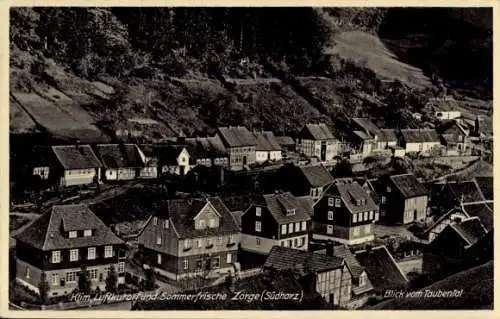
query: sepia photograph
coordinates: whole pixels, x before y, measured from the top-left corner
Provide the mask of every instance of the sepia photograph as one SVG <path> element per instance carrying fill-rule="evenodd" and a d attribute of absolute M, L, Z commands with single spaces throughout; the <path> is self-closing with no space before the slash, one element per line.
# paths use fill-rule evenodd
<path fill-rule="evenodd" d="M 9 224 L 8 259 L 9 312 L 84 310 L 144 311 L 199 310 L 493 310 L 493 224 L 493 7 L 141 7 L 77 7 L 19 6 L 9 8 L 9 205 L 4 205 Z"/>

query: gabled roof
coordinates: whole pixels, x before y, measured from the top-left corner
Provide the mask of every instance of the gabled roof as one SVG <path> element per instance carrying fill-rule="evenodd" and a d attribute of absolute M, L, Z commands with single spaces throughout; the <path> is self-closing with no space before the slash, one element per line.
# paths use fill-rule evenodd
<path fill-rule="evenodd" d="M 377 133 L 377 139 L 382 142 L 386 142 L 397 141 L 397 135 L 396 130 L 392 129 L 380 129 Z"/>
<path fill-rule="evenodd" d="M 403 137 L 405 142 L 408 143 L 424 143 L 435 142 L 439 143 L 439 137 L 436 131 L 435 130 L 427 129 L 401 129 L 401 134 Z"/>
<path fill-rule="evenodd" d="M 276 139 L 278 143 L 282 146 L 291 146 L 295 145 L 295 143 L 292 137 L 288 136 L 276 136 Z"/>
<path fill-rule="evenodd" d="M 461 124 L 455 120 L 449 120 L 451 121 L 446 121 L 441 124 L 439 128 L 439 132 L 442 134 L 451 134 L 455 135 L 459 134 L 461 135 L 468 136 L 469 134 L 469 130 L 465 125 Z"/>
<path fill-rule="evenodd" d="M 302 174 L 305 178 L 311 187 L 323 187 L 333 183 L 334 179 L 326 168 L 322 165 L 316 165 L 314 166 L 300 166 L 299 169 Z"/>
<path fill-rule="evenodd" d="M 488 204 L 484 203 L 479 203 L 475 204 L 466 204 L 462 207 L 468 215 L 472 217 L 478 217 L 485 228 L 489 231 L 493 229 L 494 223 L 494 212 L 492 208 Z"/>
<path fill-rule="evenodd" d="M 456 207 L 454 207 L 447 212 L 441 216 L 434 222 L 431 225 L 421 232 L 421 235 L 427 234 L 433 229 L 439 225 L 452 214 L 461 213 L 465 216 L 469 216 L 460 208 Z"/>
<path fill-rule="evenodd" d="M 263 266 L 265 268 L 270 268 L 282 271 L 293 269 L 306 272 L 310 271 L 314 273 L 323 272 L 338 268 L 343 267 L 344 263 L 343 259 L 338 257 L 325 255 L 291 248 L 278 246 L 273 246 Z"/>
<path fill-rule="evenodd" d="M 260 203 L 266 206 L 269 211 L 276 221 L 280 224 L 292 222 L 296 222 L 310 220 L 312 213 L 313 209 L 312 205 L 308 205 L 308 202 L 299 199 L 294 197 L 291 193 L 287 192 L 285 193 L 271 194 L 263 195 Z M 286 213 L 287 209 L 295 209 L 295 214 L 287 216 Z"/>
<path fill-rule="evenodd" d="M 389 177 L 390 181 L 392 181 L 393 185 L 398 189 L 405 198 L 410 198 L 420 196 L 428 195 L 428 191 L 423 184 L 418 181 L 416 177 L 412 174 L 402 174 L 398 175 L 394 175 Z"/>
<path fill-rule="evenodd" d="M 267 131 L 263 132 L 253 132 L 254 137 L 256 141 L 256 151 L 280 151 L 281 147 L 274 135 L 273 132 Z"/>
<path fill-rule="evenodd" d="M 447 227 L 450 227 L 462 238 L 466 241 L 469 246 L 474 244 L 487 233 L 486 229 L 484 227 L 481 223 L 478 217 L 474 217 L 465 220 L 459 223 L 451 224 Z"/>
<path fill-rule="evenodd" d="M 143 167 L 146 165 L 140 155 L 138 146 L 134 144 L 100 144 L 96 146 L 97 152 L 101 160 L 106 168 L 134 168 Z"/>
<path fill-rule="evenodd" d="M 160 207 L 154 215 L 161 218 L 169 218 L 172 222 L 176 232 L 180 238 L 192 238 L 230 234 L 234 234 L 239 232 L 239 227 L 235 218 L 231 213 L 228 208 L 224 205 L 219 197 L 190 199 L 189 198 L 168 200 Z M 195 229 L 194 219 L 207 204 L 210 204 L 220 216 L 219 223 L 219 227 L 215 228 Z"/>
<path fill-rule="evenodd" d="M 198 158 L 228 157 L 227 151 L 221 139 L 217 137 L 207 137 L 187 138 L 186 141 L 188 150 L 191 155 Z"/>
<path fill-rule="evenodd" d="M 447 183 L 446 187 L 448 187 L 452 194 L 459 202 L 468 203 L 484 201 L 486 200 L 483 195 L 478 185 L 474 179 L 473 181 L 449 182 Z"/>
<path fill-rule="evenodd" d="M 181 153 L 186 147 L 182 145 L 162 145 L 148 144 L 146 145 L 141 145 L 140 148 L 146 156 L 151 157 L 157 158 L 160 165 L 177 165 L 177 160 Z"/>
<path fill-rule="evenodd" d="M 371 140 L 375 138 L 370 135 L 369 135 L 362 131 L 356 130 L 354 130 L 353 133 L 356 137 L 364 141 L 365 140 Z"/>
<path fill-rule="evenodd" d="M 357 280 L 360 276 L 363 273 L 364 269 L 355 257 L 353 253 L 350 250 L 347 245 L 341 245 L 343 244 L 339 245 L 335 245 L 332 247 L 333 251 L 332 252 L 333 256 L 335 256 L 344 259 L 350 271 L 353 278 Z"/>
<path fill-rule="evenodd" d="M 91 145 L 64 145 L 62 146 L 52 146 L 52 150 L 56 156 L 56 157 L 64 169 L 85 169 L 98 168 L 103 166 L 90 146 Z"/>
<path fill-rule="evenodd" d="M 356 253 L 355 257 L 365 269 L 370 280 L 376 289 L 387 289 L 399 287 L 406 285 L 409 281 L 385 246 L 373 247 L 368 251 L 364 250 Z"/>
<path fill-rule="evenodd" d="M 20 233 L 15 236 L 15 240 L 25 243 L 42 250 L 53 250 L 108 245 L 121 244 L 124 242 L 119 238 L 85 205 L 59 205 L 51 207 L 53 208 L 42 215 Z M 68 231 L 87 230 L 92 228 L 95 232 L 93 236 L 72 238 L 66 238 L 63 233 Z"/>
<path fill-rule="evenodd" d="M 304 128 L 302 130 L 299 135 L 303 138 L 307 139 L 320 140 L 334 140 L 335 138 L 331 132 L 326 125 L 327 124 L 306 124 Z"/>
<path fill-rule="evenodd" d="M 245 127 L 241 126 L 237 126 L 233 127 L 232 126 L 228 127 L 218 127 L 218 131 L 223 141 L 229 147 L 238 147 L 251 146 L 255 146 L 257 143 L 253 134 Z"/>
<path fill-rule="evenodd" d="M 364 132 L 372 136 L 373 136 L 377 135 L 380 130 L 370 119 L 366 118 L 352 118 L 352 120 L 359 128 L 363 129 Z"/>
<path fill-rule="evenodd" d="M 347 178 L 343 178 L 341 179 L 336 179 L 332 185 L 324 192 L 328 194 L 340 196 L 344 204 L 349 211 L 349 212 L 354 214 L 356 213 L 368 211 L 375 211 L 379 209 L 369 194 L 356 182 L 351 179 Z M 357 201 L 361 202 L 358 206 Z"/>

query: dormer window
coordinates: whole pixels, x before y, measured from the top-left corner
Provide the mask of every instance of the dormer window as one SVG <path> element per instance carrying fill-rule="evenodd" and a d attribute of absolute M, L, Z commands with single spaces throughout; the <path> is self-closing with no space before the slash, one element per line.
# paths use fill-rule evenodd
<path fill-rule="evenodd" d="M 261 207 L 256 207 L 256 216 L 259 217 L 261 216 Z"/>
<path fill-rule="evenodd" d="M 88 237 L 92 236 L 92 230 L 90 229 L 86 230 L 84 230 L 84 237 Z"/>
<path fill-rule="evenodd" d="M 366 273 L 363 272 L 360 276 L 359 281 L 359 286 L 363 286 L 367 284 L 367 278 Z"/>
<path fill-rule="evenodd" d="M 334 204 L 334 198 L 328 198 L 328 206 L 332 207 Z"/>
<path fill-rule="evenodd" d="M 296 215 L 295 214 L 295 208 L 290 208 L 292 209 L 287 209 L 286 212 L 286 216 Z"/>
<path fill-rule="evenodd" d="M 77 231 L 70 231 L 69 234 L 69 238 L 76 238 L 77 236 Z"/>
<path fill-rule="evenodd" d="M 156 241 L 157 245 L 161 245 L 162 243 L 162 237 L 158 235 Z"/>

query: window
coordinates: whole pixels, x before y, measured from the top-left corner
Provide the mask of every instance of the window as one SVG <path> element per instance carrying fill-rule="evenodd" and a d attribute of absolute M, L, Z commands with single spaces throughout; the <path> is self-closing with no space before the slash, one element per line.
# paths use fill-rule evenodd
<path fill-rule="evenodd" d="M 363 219 L 363 213 L 358 213 L 358 222 L 361 222 Z"/>
<path fill-rule="evenodd" d="M 89 278 L 92 280 L 96 280 L 98 276 L 98 269 L 96 268 L 94 268 L 89 270 Z"/>
<path fill-rule="evenodd" d="M 375 214 L 375 221 L 378 221 L 379 219 L 379 214 L 377 211 Z"/>
<path fill-rule="evenodd" d="M 164 223 L 164 228 L 167 229 L 169 228 L 169 220 L 165 220 Z"/>
<path fill-rule="evenodd" d="M 220 266 L 220 257 L 217 257 L 213 259 L 213 263 L 212 264 L 213 268 L 219 268 Z"/>
<path fill-rule="evenodd" d="M 360 276 L 359 281 L 359 286 L 363 286 L 366 285 L 366 274 L 364 273 Z"/>
<path fill-rule="evenodd" d="M 156 217 L 153 218 L 153 223 L 155 226 L 158 225 L 158 218 Z"/>
<path fill-rule="evenodd" d="M 288 242 L 287 241 L 283 241 L 282 244 L 284 247 L 288 247 Z"/>
<path fill-rule="evenodd" d="M 281 234 L 284 235 L 287 233 L 287 226 L 285 225 L 281 225 Z"/>
<path fill-rule="evenodd" d="M 113 247 L 111 246 L 105 246 L 105 258 L 111 258 L 113 255 Z"/>
<path fill-rule="evenodd" d="M 207 238 L 207 242 L 206 246 L 208 247 L 213 246 L 213 240 L 209 238 L 208 240 Z"/>
<path fill-rule="evenodd" d="M 71 250 L 70 251 L 70 261 L 77 261 L 79 257 L 79 253 L 78 249 L 73 249 Z"/>
<path fill-rule="evenodd" d="M 256 207 L 256 216 L 260 217 L 261 215 L 261 207 Z"/>
<path fill-rule="evenodd" d="M 191 241 L 190 239 L 186 239 L 185 241 L 184 239 L 184 249 L 188 249 L 191 248 Z"/>
<path fill-rule="evenodd" d="M 88 230 L 84 230 L 84 237 L 87 237 L 92 236 L 92 230 L 90 229 Z"/>
<path fill-rule="evenodd" d="M 76 238 L 77 236 L 77 231 L 70 231 L 69 234 L 69 238 Z"/>
<path fill-rule="evenodd" d="M 77 272 L 70 272 L 66 273 L 66 282 L 76 282 L 77 280 Z"/>
<path fill-rule="evenodd" d="M 385 204 L 386 200 L 386 197 L 385 196 L 381 196 L 381 203 L 384 204 Z"/>
<path fill-rule="evenodd" d="M 197 261 L 196 259 L 196 268 L 197 270 L 201 270 L 202 269 L 203 261 L 202 259 L 198 259 Z"/>
<path fill-rule="evenodd" d="M 370 211 L 369 214 L 369 218 L 371 221 L 374 217 L 374 211 Z"/>
<path fill-rule="evenodd" d="M 60 285 L 59 276 L 59 274 L 52 274 L 51 279 L 51 283 L 53 286 Z"/>
<path fill-rule="evenodd" d="M 205 220 L 201 219 L 203 220 L 199 220 L 199 228 L 200 228 L 202 229 L 206 227 L 206 223 Z"/>
<path fill-rule="evenodd" d="M 162 243 L 162 237 L 159 235 L 157 235 L 156 241 L 157 245 L 161 245 Z"/>
<path fill-rule="evenodd" d="M 301 231 L 300 230 L 300 222 L 296 222 L 295 225 L 295 232 Z"/>
<path fill-rule="evenodd" d="M 307 226 L 307 225 L 306 221 L 302 221 L 301 230 L 304 231 L 306 230 Z"/>
<path fill-rule="evenodd" d="M 368 220 L 368 216 L 369 212 L 367 211 L 365 211 L 364 214 L 364 219 L 365 221 Z"/>
<path fill-rule="evenodd" d="M 328 206 L 333 207 L 334 205 L 334 198 L 328 198 Z"/>
<path fill-rule="evenodd" d="M 92 248 L 88 248 L 88 258 L 86 259 L 91 260 L 92 260 L 96 258 L 96 248 L 94 247 L 90 247 Z"/>
<path fill-rule="evenodd" d="M 256 221 L 255 224 L 255 231 L 257 232 L 261 232 L 261 223 L 260 221 Z"/>
<path fill-rule="evenodd" d="M 197 248 L 201 248 L 202 246 L 202 241 L 203 240 L 199 239 L 197 241 Z"/>
<path fill-rule="evenodd" d="M 304 242 L 304 238 L 302 237 L 301 236 L 298 240 L 298 246 L 296 247 L 300 247 L 303 246 Z"/>
<path fill-rule="evenodd" d="M 337 199 L 339 198 L 335 199 L 335 207 L 341 207 L 341 199 Z"/>
<path fill-rule="evenodd" d="M 157 254 L 157 264 L 161 264 L 162 262 L 162 255 L 161 254 Z"/>
<path fill-rule="evenodd" d="M 28 280 L 30 277 L 30 269 L 27 267 L 26 266 L 25 276 Z"/>
<path fill-rule="evenodd" d="M 294 247 L 297 247 L 298 245 L 298 239 L 296 238 L 294 238 Z"/>
<path fill-rule="evenodd" d="M 261 242 L 260 238 L 256 238 L 256 246 L 260 246 Z"/>
<path fill-rule="evenodd" d="M 333 234 L 333 226 L 331 225 L 327 225 L 327 234 Z"/>
<path fill-rule="evenodd" d="M 189 266 L 189 263 L 187 259 L 185 260 L 184 260 L 183 264 L 183 268 L 184 270 L 188 270 Z"/>
<path fill-rule="evenodd" d="M 120 262 L 119 261 L 118 266 L 117 272 L 120 273 L 124 273 L 125 271 L 125 262 Z"/>
<path fill-rule="evenodd" d="M 60 251 L 53 251 L 52 254 L 52 263 L 59 263 L 61 258 L 60 258 L 61 256 Z"/>
<path fill-rule="evenodd" d="M 212 218 L 213 219 L 209 219 L 209 227 L 211 228 L 215 228 L 216 226 L 216 220 Z"/>
<path fill-rule="evenodd" d="M 360 232 L 360 231 L 359 227 L 357 227 L 353 229 L 353 234 L 354 236 L 358 236 Z"/>
<path fill-rule="evenodd" d="M 286 215 L 288 216 L 295 215 L 295 208 L 291 208 L 293 209 L 287 209 L 286 211 Z"/>
<path fill-rule="evenodd" d="M 356 223 L 357 221 L 357 214 L 353 214 L 353 223 Z"/>
<path fill-rule="evenodd" d="M 232 255 L 231 253 L 227 253 L 226 258 L 226 263 L 228 264 L 232 263 Z"/>
<path fill-rule="evenodd" d="M 292 247 L 292 240 L 288 240 L 288 246 L 291 247 Z"/>
<path fill-rule="evenodd" d="M 290 223 L 288 226 L 288 233 L 293 233 L 293 223 Z"/>
<path fill-rule="evenodd" d="M 333 220 L 333 211 L 328 211 L 328 220 L 331 220 L 329 221 Z"/>

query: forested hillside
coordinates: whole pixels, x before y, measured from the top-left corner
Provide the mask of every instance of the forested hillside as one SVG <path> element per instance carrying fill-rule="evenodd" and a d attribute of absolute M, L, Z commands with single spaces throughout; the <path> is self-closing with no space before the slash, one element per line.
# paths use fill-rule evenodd
<path fill-rule="evenodd" d="M 432 17 L 441 14 L 441 24 L 461 27 L 460 31 L 449 35 L 451 41 L 439 48 L 444 33 L 436 33 L 436 26 L 391 33 L 386 30 L 402 30 L 403 20 L 396 18 L 407 14 L 383 8 L 70 8 L 13 8 L 10 15 L 11 85 L 11 133 L 42 131 L 78 139 L 112 137 L 115 129 L 132 117 L 146 117 L 160 122 L 170 134 L 198 135 L 212 133 L 217 125 L 245 124 L 250 128 L 274 129 L 278 134 L 294 134 L 305 121 L 324 121 L 341 135 L 346 116 L 384 116 L 387 125 L 404 127 L 417 125 L 411 115 L 411 110 L 422 110 L 427 98 L 442 93 L 444 87 L 462 89 L 465 78 L 473 78 L 476 87 L 459 93 L 487 100 L 491 94 L 491 10 L 462 13 L 448 9 L 434 9 Z M 400 47 L 395 39 L 415 34 L 435 40 L 427 47 L 424 41 L 419 42 L 417 56 L 413 51 Z M 430 16 L 419 11 L 410 15 L 413 20 Z M 414 56 L 430 57 L 427 62 Z M 467 45 L 474 48 L 468 56 Z M 452 55 L 459 60 L 449 62 Z M 455 65 L 466 66 L 457 71 Z"/>

